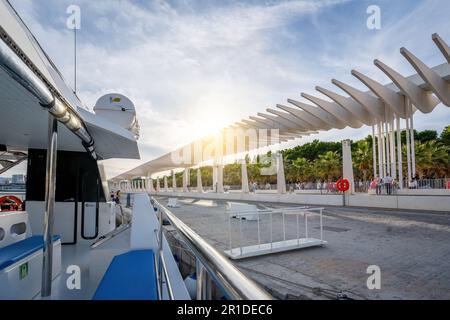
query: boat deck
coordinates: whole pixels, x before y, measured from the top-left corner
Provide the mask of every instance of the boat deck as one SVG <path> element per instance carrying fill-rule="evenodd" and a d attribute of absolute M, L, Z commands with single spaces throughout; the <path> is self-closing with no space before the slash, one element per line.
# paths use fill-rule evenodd
<path fill-rule="evenodd" d="M 91 243 L 81 243 L 74 245 L 66 245 L 62 246 L 62 263 L 61 274 L 53 281 L 52 288 L 52 295 L 50 299 L 55 300 L 91 300 L 104 274 L 112 260 L 116 255 L 130 251 L 130 239 L 131 229 L 127 229 L 114 237 L 93 249 L 90 246 Z M 72 265 L 79 266 L 81 271 L 81 289 L 77 289 L 69 290 L 66 283 L 71 274 L 66 273 L 67 268 Z M 42 299 L 38 295 L 35 299 Z"/>

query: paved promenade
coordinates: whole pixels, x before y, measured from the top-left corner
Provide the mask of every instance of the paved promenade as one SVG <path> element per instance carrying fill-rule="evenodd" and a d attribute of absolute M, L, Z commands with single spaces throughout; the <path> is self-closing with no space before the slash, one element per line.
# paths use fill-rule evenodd
<path fill-rule="evenodd" d="M 241 270 L 271 290 L 277 297 L 297 299 L 301 298 L 328 299 L 343 295 L 356 299 L 450 299 L 450 214 L 445 212 L 426 212 L 399 210 L 351 208 L 345 207 L 325 207 L 323 218 L 324 230 L 324 240 L 329 241 L 326 246 L 245 259 L 235 262 Z M 229 247 L 228 217 L 225 213 L 226 201 L 185 199 L 179 201 L 181 207 L 171 209 L 177 216 L 218 249 L 226 251 Z M 256 223 L 251 221 L 243 221 L 244 239 L 238 240 L 238 223 L 235 219 L 232 223 L 233 237 L 233 246 L 253 244 L 257 241 Z M 366 285 L 367 276 L 366 270 L 369 265 L 378 265 L 381 269 L 381 290 L 369 290 Z M 311 236 L 319 237 L 318 216 L 311 216 L 308 222 Z M 287 221 L 287 238 L 294 238 L 296 234 L 295 220 Z M 267 221 L 261 220 L 262 241 L 268 241 L 269 235 Z M 274 217 L 274 229 L 278 225 L 278 238 L 282 237 L 280 217 Z M 283 206 L 267 203 L 259 203 L 260 208 L 275 208 Z M 167 204 L 167 198 L 160 198 L 163 204 Z"/>

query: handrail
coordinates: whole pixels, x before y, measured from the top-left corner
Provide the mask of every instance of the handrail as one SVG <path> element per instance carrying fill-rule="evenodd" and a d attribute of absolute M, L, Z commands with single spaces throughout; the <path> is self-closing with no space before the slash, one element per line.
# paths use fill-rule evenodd
<path fill-rule="evenodd" d="M 163 241 L 163 225 L 162 210 L 157 209 L 159 222 L 159 228 L 155 230 L 157 240 L 158 244 L 158 251 L 156 260 L 157 264 L 157 269 L 158 291 L 161 300 L 163 296 L 163 278 L 164 276 L 169 297 L 170 300 L 174 300 L 174 296 L 172 284 L 168 274 L 167 266 L 164 258 Z"/>
<path fill-rule="evenodd" d="M 152 198 L 153 205 L 161 212 L 160 220 L 162 224 L 162 213 L 182 237 L 187 245 L 215 283 L 222 289 L 228 298 L 236 300 L 270 300 L 274 298 L 263 289 L 255 282 L 246 276 L 239 270 L 222 254 L 208 243 L 178 218 L 169 210 L 160 204 L 156 199 Z"/>

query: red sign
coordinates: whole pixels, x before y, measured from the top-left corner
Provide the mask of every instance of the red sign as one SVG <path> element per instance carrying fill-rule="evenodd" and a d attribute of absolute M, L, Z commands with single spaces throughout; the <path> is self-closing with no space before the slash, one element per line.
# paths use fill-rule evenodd
<path fill-rule="evenodd" d="M 348 180 L 346 179 L 339 179 L 336 184 L 337 189 L 342 192 L 348 191 L 350 187 L 350 184 Z"/>

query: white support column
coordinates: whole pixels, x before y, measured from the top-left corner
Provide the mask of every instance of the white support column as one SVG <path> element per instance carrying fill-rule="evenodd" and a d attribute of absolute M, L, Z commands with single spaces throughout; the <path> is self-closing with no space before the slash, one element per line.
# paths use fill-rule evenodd
<path fill-rule="evenodd" d="M 146 186 L 147 178 L 145 177 L 144 179 L 140 178 L 142 179 L 141 182 L 141 190 L 139 191 L 146 192 Z"/>
<path fill-rule="evenodd" d="M 160 182 L 159 177 L 158 175 L 156 182 L 156 192 L 159 193 L 160 191 Z"/>
<path fill-rule="evenodd" d="M 286 182 L 285 178 L 284 167 L 283 158 L 281 152 L 278 152 L 277 155 L 277 190 L 278 194 L 285 194 L 286 192 Z"/>
<path fill-rule="evenodd" d="M 174 170 L 172 170 L 172 188 L 173 190 L 171 191 L 175 192 L 177 191 L 176 178 L 176 176 Z"/>
<path fill-rule="evenodd" d="M 415 153 L 415 140 L 414 133 L 413 114 L 414 116 L 413 110 L 413 106 L 410 101 L 409 103 L 410 107 L 410 127 L 411 133 L 410 131 L 411 143 L 411 163 L 412 177 L 415 177 L 416 173 Z"/>
<path fill-rule="evenodd" d="M 373 177 L 375 178 L 377 175 L 377 163 L 376 158 L 377 160 L 376 153 L 376 144 L 375 131 L 375 127 L 376 126 L 372 125 L 372 142 L 373 160 Z"/>
<path fill-rule="evenodd" d="M 378 171 L 379 177 L 381 177 L 383 176 L 383 172 L 382 155 L 382 147 L 381 130 L 381 126 L 380 122 L 377 123 L 378 133 Z"/>
<path fill-rule="evenodd" d="M 151 173 L 148 173 L 148 187 L 147 189 L 149 193 L 151 193 L 155 191 L 153 184 L 153 180 L 151 176 Z"/>
<path fill-rule="evenodd" d="M 343 178 L 348 180 L 350 182 L 350 186 L 349 193 L 354 194 L 355 192 L 353 169 L 351 150 L 351 141 L 349 140 L 343 140 L 342 143 L 343 166 Z"/>
<path fill-rule="evenodd" d="M 199 193 L 203 193 L 202 179 L 201 174 L 201 168 L 199 168 L 201 167 L 197 168 L 197 192 Z"/>
<path fill-rule="evenodd" d="M 183 172 L 182 180 L 183 188 L 183 192 L 187 192 L 189 191 L 188 188 L 188 178 L 189 170 L 187 167 Z"/>
<path fill-rule="evenodd" d="M 168 180 L 167 176 L 164 176 L 164 192 L 168 192 Z"/>
<path fill-rule="evenodd" d="M 213 183 L 212 187 L 214 192 L 216 192 L 218 176 L 217 168 L 218 167 L 214 166 L 211 168 L 213 169 L 212 176 L 212 183 Z"/>
<path fill-rule="evenodd" d="M 387 174 L 386 157 L 386 152 L 385 135 L 383 122 L 381 122 L 381 143 L 382 165 L 383 168 L 381 177 L 383 177 Z"/>
<path fill-rule="evenodd" d="M 223 178 L 223 170 L 224 168 L 222 164 L 221 164 L 217 166 L 217 192 L 220 193 L 224 193 Z"/>
<path fill-rule="evenodd" d="M 243 159 L 241 161 L 241 176 L 242 188 L 241 188 L 243 193 L 249 193 L 249 185 L 248 181 L 247 166 L 246 161 L 247 160 Z"/>
<path fill-rule="evenodd" d="M 385 145 L 386 163 L 386 171 L 391 177 L 392 175 L 390 163 L 390 150 L 389 129 L 389 125 L 388 127 L 389 121 L 387 117 L 385 119 Z"/>
<path fill-rule="evenodd" d="M 399 188 L 402 189 L 403 187 L 403 174 L 402 169 L 403 171 L 402 164 L 402 152 L 401 133 L 400 116 L 396 116 L 397 134 L 397 150 L 398 170 L 398 178 Z"/>
<path fill-rule="evenodd" d="M 407 176 L 408 174 L 407 181 L 407 186 L 409 186 L 409 182 L 411 181 L 411 169 L 410 144 L 410 140 L 409 133 L 410 135 L 409 122 L 409 116 L 407 116 L 405 120 L 406 124 L 406 134 L 407 152 Z"/>
<path fill-rule="evenodd" d="M 391 176 L 396 179 L 397 178 L 396 165 L 395 145 L 395 141 L 394 136 L 395 132 L 394 131 L 394 119 L 395 115 L 393 115 L 392 120 L 391 118 L 389 123 L 390 129 L 390 152 L 391 160 L 390 158 L 391 164 Z"/>

